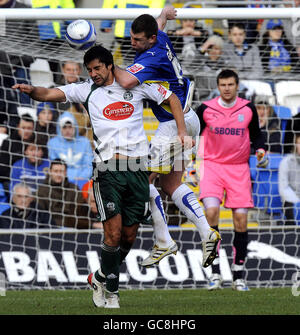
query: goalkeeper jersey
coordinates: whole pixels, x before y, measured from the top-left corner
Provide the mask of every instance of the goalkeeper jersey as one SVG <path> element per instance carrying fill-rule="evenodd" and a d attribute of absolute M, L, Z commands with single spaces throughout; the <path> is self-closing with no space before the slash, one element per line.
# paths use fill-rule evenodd
<path fill-rule="evenodd" d="M 155 101 L 159 105 L 173 93 L 158 84 L 146 84 L 140 85 L 130 90 L 125 90 L 115 81 L 111 85 L 99 87 L 95 85 L 91 79 L 81 82 L 57 87 L 65 93 L 67 101 L 75 103 L 83 103 L 86 109 L 89 114 L 93 130 L 95 147 L 94 154 L 94 159 L 96 163 L 111 159 L 116 152 L 126 156 L 135 157 L 144 156 L 148 155 L 148 143 L 143 124 L 143 99 L 150 99 Z"/>
<path fill-rule="evenodd" d="M 126 70 L 137 78 L 140 83 L 149 82 L 157 82 L 173 92 L 180 100 L 183 110 L 185 109 L 188 98 L 190 83 L 188 79 L 183 77 L 182 70 L 171 42 L 167 35 L 163 31 L 158 31 L 157 41 L 153 47 L 141 53 L 137 53 L 132 65 L 128 66 Z M 155 102 L 149 102 L 151 108 L 157 119 L 161 122 L 173 120 L 174 118 L 170 110 L 169 106 L 165 105 L 158 106 Z"/>
<path fill-rule="evenodd" d="M 240 164 L 248 162 L 250 154 L 250 143 L 252 142 L 255 149 L 261 148 L 266 149 L 264 139 L 259 127 L 258 117 L 256 108 L 250 101 L 237 97 L 236 103 L 231 108 L 222 107 L 219 102 L 220 96 L 208 101 L 204 101 L 196 111 L 199 117 L 201 126 L 201 141 L 204 141 L 204 144 L 199 146 L 204 151 L 199 153 L 202 158 L 218 163 L 229 164 Z"/>

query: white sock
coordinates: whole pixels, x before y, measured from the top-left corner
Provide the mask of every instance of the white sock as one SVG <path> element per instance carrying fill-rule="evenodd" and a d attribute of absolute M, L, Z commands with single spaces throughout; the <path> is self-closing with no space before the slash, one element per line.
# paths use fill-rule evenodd
<path fill-rule="evenodd" d="M 172 239 L 168 230 L 167 222 L 164 211 L 162 200 L 158 191 L 153 184 L 150 184 L 150 207 L 152 216 L 154 233 L 156 239 L 155 244 L 163 248 L 169 247 L 172 243 Z"/>
<path fill-rule="evenodd" d="M 189 220 L 196 225 L 202 240 L 206 240 L 210 232 L 210 227 L 203 211 L 200 204 L 195 195 L 187 185 L 182 184 L 172 193 L 172 199 L 181 212 L 184 213 Z"/>

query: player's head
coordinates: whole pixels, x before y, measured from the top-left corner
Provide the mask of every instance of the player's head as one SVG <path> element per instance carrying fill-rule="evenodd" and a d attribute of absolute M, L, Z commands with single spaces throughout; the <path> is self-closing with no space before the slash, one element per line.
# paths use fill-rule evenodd
<path fill-rule="evenodd" d="M 234 101 L 237 96 L 238 92 L 239 84 L 239 78 L 236 72 L 232 70 L 228 69 L 225 69 L 220 72 L 217 77 L 217 83 L 221 98 L 227 103 L 230 103 Z"/>
<path fill-rule="evenodd" d="M 143 14 L 136 18 L 133 22 L 131 26 L 131 32 L 130 30 L 131 38 L 131 42 L 132 48 L 138 52 L 142 52 L 149 49 L 156 43 L 158 31 L 158 24 L 153 16 L 147 14 Z"/>
<path fill-rule="evenodd" d="M 100 45 L 96 45 L 91 48 L 85 53 L 84 58 L 84 63 L 91 78 L 97 86 L 105 86 L 111 84 L 113 80 L 113 75 L 114 65 L 113 56 L 110 51 Z"/>

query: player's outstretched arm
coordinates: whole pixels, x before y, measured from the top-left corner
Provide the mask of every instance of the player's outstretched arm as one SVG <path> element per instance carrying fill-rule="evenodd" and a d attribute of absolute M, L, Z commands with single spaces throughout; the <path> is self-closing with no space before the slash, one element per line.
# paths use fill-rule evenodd
<path fill-rule="evenodd" d="M 49 88 L 34 86 L 26 84 L 16 84 L 12 86 L 12 88 L 20 91 L 20 92 L 28 94 L 34 100 L 46 102 L 46 101 L 53 102 L 64 102 L 66 101 L 66 97 L 64 93 L 64 92 L 57 88 Z"/>
<path fill-rule="evenodd" d="M 158 25 L 159 30 L 163 30 L 168 20 L 172 20 L 176 18 L 177 14 L 177 10 L 172 6 L 169 5 L 163 8 L 161 13 L 157 18 L 156 20 Z"/>

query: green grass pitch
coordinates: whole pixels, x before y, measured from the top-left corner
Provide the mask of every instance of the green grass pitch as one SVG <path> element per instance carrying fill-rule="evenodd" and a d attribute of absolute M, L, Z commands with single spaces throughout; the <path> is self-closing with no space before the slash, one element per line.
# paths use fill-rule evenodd
<path fill-rule="evenodd" d="M 201 289 L 191 290 L 187 289 L 177 290 L 123 290 L 120 292 L 121 304 L 121 308 L 117 310 L 107 310 L 103 308 L 94 308 L 92 301 L 92 290 L 48 290 L 18 291 L 7 290 L 5 296 L 0 296 L 0 314 L 3 315 L 182 315 L 300 315 L 300 296 L 293 296 L 291 288 L 262 288 L 256 289 L 252 288 L 249 292 L 236 292 L 229 288 L 226 288 L 221 290 L 210 292 L 205 289 Z"/>

